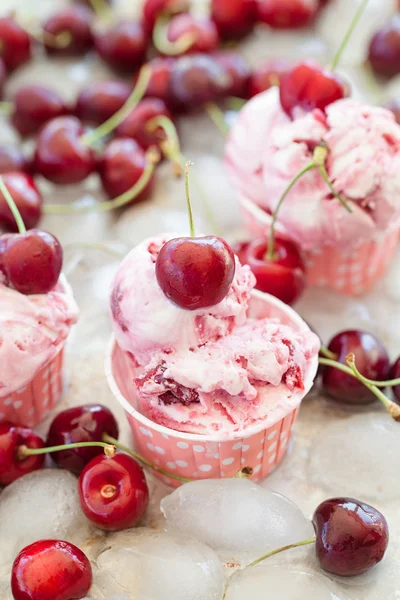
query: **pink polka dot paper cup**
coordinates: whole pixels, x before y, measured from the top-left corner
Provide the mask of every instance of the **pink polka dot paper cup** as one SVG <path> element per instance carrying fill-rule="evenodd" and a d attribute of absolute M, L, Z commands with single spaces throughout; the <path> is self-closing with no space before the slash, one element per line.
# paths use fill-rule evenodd
<path fill-rule="evenodd" d="M 24 387 L 5 396 L 0 396 L 0 422 L 7 421 L 17 424 L 33 427 L 40 423 L 56 405 L 60 400 L 63 390 L 63 362 L 64 350 L 62 347 L 57 355 L 40 369 L 29 383 Z"/>
<path fill-rule="evenodd" d="M 377 239 L 345 249 L 329 246 L 322 247 L 303 253 L 307 270 L 307 279 L 309 284 L 321 287 L 326 287 L 349 296 L 356 296 L 364 294 L 373 288 L 379 279 L 385 275 L 392 260 L 399 240 L 399 227 L 397 223 Z M 264 236 L 270 231 L 271 216 L 253 202 L 242 196 L 239 200 L 247 229 L 255 236 Z M 290 239 L 290 234 L 280 225 L 275 228 L 283 236 Z"/>
<path fill-rule="evenodd" d="M 112 337 L 106 360 L 106 375 L 112 392 L 125 411 L 132 430 L 136 448 L 143 457 L 164 470 L 189 479 L 216 478 L 232 477 L 244 467 L 252 467 L 254 480 L 261 480 L 270 474 L 281 462 L 287 449 L 301 402 L 312 386 L 318 367 L 318 356 L 310 362 L 309 367 L 304 379 L 305 390 L 294 393 L 282 403 L 281 412 L 250 427 L 244 431 L 234 433 L 228 438 L 222 438 L 215 435 L 192 434 L 179 432 L 153 422 L 136 409 L 138 402 L 134 385 L 133 363 L 129 353 L 122 350 Z M 308 326 L 295 311 L 272 296 L 254 290 L 250 304 L 250 318 L 275 318 L 299 331 L 309 330 Z M 179 485 L 178 481 L 159 475 L 166 483 L 175 487 Z"/>

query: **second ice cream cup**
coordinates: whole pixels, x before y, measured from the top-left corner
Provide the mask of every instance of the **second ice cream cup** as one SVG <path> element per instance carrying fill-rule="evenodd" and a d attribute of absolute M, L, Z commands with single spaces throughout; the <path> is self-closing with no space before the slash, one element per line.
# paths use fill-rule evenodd
<path fill-rule="evenodd" d="M 321 287 L 326 287 L 349 296 L 357 296 L 367 292 L 386 274 L 394 255 L 399 240 L 400 230 L 398 224 L 390 228 L 376 240 L 360 244 L 344 249 L 334 246 L 327 246 L 303 253 L 307 270 L 307 279 L 309 284 Z M 252 201 L 241 196 L 240 204 L 247 229 L 255 236 L 264 236 L 270 231 L 271 216 Z M 291 238 L 280 224 L 275 230 L 289 239 Z"/>
<path fill-rule="evenodd" d="M 164 470 L 189 479 L 216 478 L 232 477 L 246 466 L 253 468 L 253 479 L 257 481 L 267 477 L 279 464 L 285 455 L 292 433 L 295 420 L 302 400 L 312 386 L 318 366 L 317 355 L 310 363 L 304 378 L 304 390 L 293 393 L 290 399 L 277 411 L 267 419 L 263 420 L 243 431 L 224 436 L 182 433 L 155 423 L 139 412 L 136 408 L 138 401 L 134 384 L 133 364 L 130 354 L 120 349 L 113 336 L 106 358 L 106 375 L 111 390 L 125 411 L 132 430 L 136 448 L 143 457 Z M 275 298 L 254 290 L 251 297 L 249 315 L 253 318 L 276 318 L 298 331 L 309 330 L 308 326 L 295 311 Z M 168 484 L 176 487 L 180 483 L 165 476 L 159 476 Z"/>

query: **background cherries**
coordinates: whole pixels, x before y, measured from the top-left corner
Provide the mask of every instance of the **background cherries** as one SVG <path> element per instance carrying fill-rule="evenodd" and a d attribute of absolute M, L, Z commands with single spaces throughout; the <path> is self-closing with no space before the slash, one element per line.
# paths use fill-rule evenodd
<path fill-rule="evenodd" d="M 81 91 L 78 96 L 75 107 L 74 113 L 81 121 L 95 125 L 100 125 L 108 119 L 123 106 L 130 96 L 132 89 L 130 85 L 121 81 L 116 80 L 114 81 L 96 81 L 88 83 Z"/>
<path fill-rule="evenodd" d="M 388 77 L 392 77 L 400 73 L 400 12 L 392 17 L 392 19 L 377 32 L 372 39 L 369 48 L 368 60 L 373 70 L 378 74 Z"/>
<path fill-rule="evenodd" d="M 211 16 L 217 28 L 219 33 L 222 38 L 239 38 L 251 32 L 256 22 L 256 0 L 211 0 Z"/>
<path fill-rule="evenodd" d="M 56 41 L 58 36 L 69 36 L 69 42 L 57 45 L 57 43 L 47 43 L 45 38 L 45 46 L 48 54 L 76 55 L 80 55 L 85 53 L 93 47 L 93 36 L 92 32 L 93 12 L 84 6 L 76 5 L 65 8 L 50 16 L 43 26 L 44 31 L 54 36 Z"/>
<path fill-rule="evenodd" d="M 146 55 L 148 40 L 147 36 L 141 24 L 133 21 L 124 21 L 111 26 L 110 28 L 101 33 L 97 34 L 95 41 L 96 50 L 100 57 L 112 68 L 118 72 L 133 73 L 144 61 Z"/>
<path fill-rule="evenodd" d="M 18 448 L 23 445 L 28 447 L 37 449 L 45 447 L 44 441 L 29 428 L 6 422 L 0 423 L 0 486 L 6 486 L 26 474 L 42 468 L 44 463 L 45 455 L 39 455 L 27 457 L 23 461 L 18 455 Z"/>
<path fill-rule="evenodd" d="M 14 110 L 11 119 L 13 125 L 21 136 L 29 136 L 34 134 L 46 123 L 52 119 L 63 115 L 67 113 L 67 108 L 63 100 L 58 93 L 46 87 L 40 85 L 33 84 L 20 87 L 13 97 Z"/>
<path fill-rule="evenodd" d="M 306 26 L 312 22 L 317 14 L 319 7 L 319 0 L 258 0 L 257 5 L 258 18 L 261 22 L 265 23 L 275 29 L 294 29 Z"/>
<path fill-rule="evenodd" d="M 29 61 L 31 57 L 31 42 L 30 37 L 25 30 L 10 17 L 2 17 L 0 20 L 0 57 L 3 60 L 8 71 L 12 71 L 23 64 Z"/>
<path fill-rule="evenodd" d="M 43 199 L 38 189 L 35 184 L 33 177 L 25 173 L 15 171 L 11 171 L 2 175 L 3 180 L 15 203 L 20 213 L 25 225 L 29 229 L 35 227 L 38 223 L 40 219 L 42 210 Z M 0 190 L 0 225 L 10 231 L 17 231 L 17 225 L 14 217 L 3 195 Z M 22 160 L 22 157 L 13 153 L 10 158 L 8 154 L 8 158 L 14 161 Z M 0 149 L 0 165 L 2 154 Z M 4 153 L 3 154 L 3 160 L 5 160 Z"/>

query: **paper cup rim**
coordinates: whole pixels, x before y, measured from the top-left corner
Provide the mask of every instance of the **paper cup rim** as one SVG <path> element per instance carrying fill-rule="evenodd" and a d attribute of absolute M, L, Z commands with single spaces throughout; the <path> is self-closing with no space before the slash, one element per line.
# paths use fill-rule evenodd
<path fill-rule="evenodd" d="M 131 405 L 121 392 L 113 374 L 112 363 L 112 357 L 114 348 L 117 344 L 115 336 L 111 335 L 106 354 L 105 363 L 105 373 L 108 384 L 113 394 L 125 411 L 127 413 L 145 426 L 169 437 L 175 437 L 183 440 L 197 442 L 205 441 L 214 442 L 221 442 L 239 439 L 245 439 L 261 432 L 266 428 L 266 419 L 262 420 L 256 424 L 240 431 L 233 432 L 225 438 L 217 435 L 207 434 L 197 434 L 178 431 L 156 423 L 141 413 Z M 311 331 L 310 327 L 295 310 L 275 297 L 257 290 L 252 290 L 252 296 L 276 306 L 284 312 L 288 313 L 292 321 L 297 324 L 300 330 L 307 331 Z M 298 408 L 302 400 L 310 390 L 313 384 L 318 368 L 318 355 L 316 355 L 308 368 L 304 382 L 304 389 L 296 393 L 298 400 L 297 406 L 292 408 Z M 275 421 L 268 423 L 268 427 L 275 425 L 282 417 L 277 417 Z"/>

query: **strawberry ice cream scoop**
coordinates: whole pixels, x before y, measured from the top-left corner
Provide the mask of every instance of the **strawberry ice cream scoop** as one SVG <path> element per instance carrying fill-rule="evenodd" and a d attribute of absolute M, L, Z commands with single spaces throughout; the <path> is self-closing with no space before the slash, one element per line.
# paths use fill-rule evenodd
<path fill-rule="evenodd" d="M 318 110 L 302 115 L 291 121 L 282 113 L 277 90 L 271 90 L 258 96 L 243 109 L 228 141 L 226 152 L 226 165 L 234 184 L 240 193 L 270 212 L 274 210 L 280 198 L 293 178 L 312 161 L 315 147 L 322 142 L 327 145 L 326 171 L 335 190 L 346 200 L 352 211 L 348 213 L 338 199 L 334 197 L 317 169 L 307 172 L 288 194 L 279 212 L 278 222 L 290 236 L 306 250 L 326 245 L 345 247 L 378 239 L 388 228 L 397 226 L 400 218 L 400 128 L 391 112 L 381 108 L 368 106 L 349 99 L 337 101 L 328 106 L 325 114 Z M 267 129 L 261 125 L 259 107 L 262 103 L 274 120 L 274 125 Z M 246 122 L 249 134 L 240 135 Z M 265 115 L 263 124 L 269 119 Z"/>
<path fill-rule="evenodd" d="M 59 283 L 55 289 L 47 294 L 33 295 L 24 295 L 0 283 L 0 397 L 3 397 L 26 386 L 43 366 L 54 358 L 60 350 L 78 316 L 78 310 L 70 289 L 64 278 L 61 278 Z"/>
<path fill-rule="evenodd" d="M 271 419 L 271 421 L 279 420 L 298 405 L 298 391 L 305 393 L 304 386 L 305 372 L 319 351 L 318 337 L 310 331 L 298 332 L 274 319 L 249 320 L 228 335 L 216 341 L 206 343 L 190 352 L 179 350 L 170 354 L 156 353 L 145 369 L 139 369 L 136 381 L 141 412 L 157 423 L 183 432 L 208 434 L 212 433 L 225 434 L 243 430 L 260 421 Z"/>
<path fill-rule="evenodd" d="M 156 352 L 165 352 L 188 351 L 206 342 L 215 340 L 232 332 L 235 327 L 242 325 L 245 321 L 251 291 L 255 284 L 255 279 L 248 266 L 241 266 L 237 259 L 234 279 L 227 295 L 219 304 L 203 309 L 193 310 L 184 310 L 169 300 L 161 289 L 156 279 L 155 265 L 160 249 L 169 240 L 180 236 L 167 234 L 146 240 L 132 250 L 120 265 L 111 287 L 110 309 L 115 337 L 121 349 L 131 353 L 139 365 L 146 365 Z"/>

